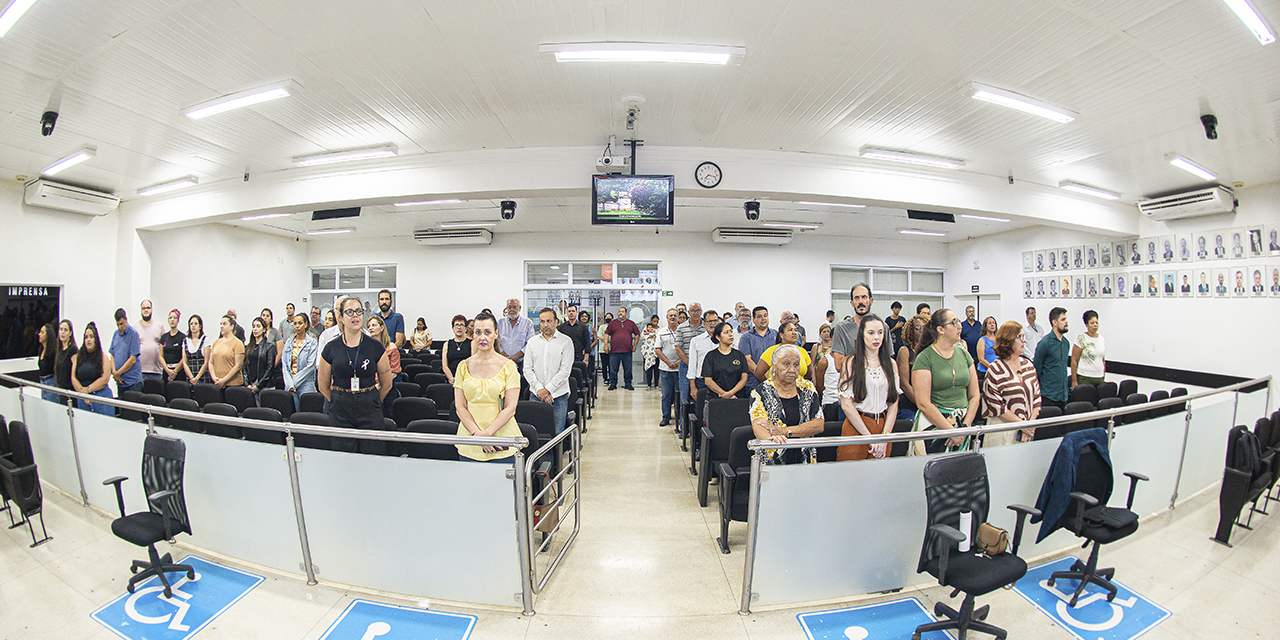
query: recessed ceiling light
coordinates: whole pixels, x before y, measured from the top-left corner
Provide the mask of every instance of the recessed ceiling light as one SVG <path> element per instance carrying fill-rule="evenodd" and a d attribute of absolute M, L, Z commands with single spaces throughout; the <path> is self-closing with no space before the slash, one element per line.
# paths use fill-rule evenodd
<path fill-rule="evenodd" d="M 342 228 L 320 229 L 306 232 L 306 235 L 322 235 L 337 234 L 353 232 L 355 229 L 351 227 L 346 227 Z"/>
<path fill-rule="evenodd" d="M 54 175 L 66 169 L 81 163 L 96 155 L 96 147 L 83 147 L 75 152 L 58 160 L 42 170 L 42 174 L 48 176 Z"/>
<path fill-rule="evenodd" d="M 489 227 L 496 226 L 497 222 L 495 221 L 458 221 L 454 222 L 445 222 L 439 224 L 439 228 L 443 229 L 460 228 Z"/>
<path fill-rule="evenodd" d="M 904 151 L 880 148 L 869 146 L 863 146 L 858 153 L 860 157 L 892 161 L 951 169 L 959 169 L 965 165 L 963 160 Z"/>
<path fill-rule="evenodd" d="M 804 230 L 815 230 L 822 225 L 819 223 L 799 222 L 785 221 L 766 221 L 761 223 L 762 226 L 771 227 L 775 227 L 794 228 Z"/>
<path fill-rule="evenodd" d="M 1073 181 L 1065 180 L 1060 182 L 1059 187 L 1063 189 L 1079 193 L 1109 200 L 1119 200 L 1120 194 L 1093 186 Z"/>
<path fill-rule="evenodd" d="M 293 164 L 301 166 L 308 166 L 365 159 L 394 156 L 398 155 L 398 147 L 394 144 L 386 144 L 377 146 L 353 149 L 335 152 L 330 152 L 293 157 Z"/>
<path fill-rule="evenodd" d="M 836 206 L 854 208 L 865 208 L 866 205 L 860 204 L 853 204 L 809 201 L 798 201 L 797 204 L 819 206 Z"/>
<path fill-rule="evenodd" d="M 899 229 L 900 234 L 916 235 L 940 237 L 944 237 L 947 233 L 939 232 L 932 232 L 915 229 Z"/>
<path fill-rule="evenodd" d="M 595 42 L 584 43 L 543 44 L 539 46 L 539 53 L 554 53 L 558 62 L 592 61 L 597 62 L 669 62 L 726 65 L 732 56 L 745 56 L 745 47 L 710 45 L 678 44 L 627 42 Z"/>
<path fill-rule="evenodd" d="M 1166 159 L 1170 164 L 1207 181 L 1216 180 L 1216 175 L 1207 169 L 1188 159 L 1177 154 L 1167 154 Z"/>
<path fill-rule="evenodd" d="M 2 37 L 11 29 L 27 10 L 34 4 L 36 0 L 14 0 L 0 16 L 0 37 Z"/>
<path fill-rule="evenodd" d="M 970 214 L 960 214 L 961 217 L 978 220 L 994 222 L 1000 222 L 1005 223 L 1010 222 L 1010 219 Z"/>
<path fill-rule="evenodd" d="M 186 176 L 184 177 L 143 188 L 137 191 L 137 195 L 142 196 L 148 196 L 196 185 L 199 179 L 195 176 Z"/>
<path fill-rule="evenodd" d="M 1078 114 L 1069 110 L 1014 92 L 974 82 L 969 86 L 972 98 L 1004 106 L 1049 119 L 1061 123 L 1068 123 L 1074 120 Z"/>
<path fill-rule="evenodd" d="M 252 221 L 293 215 L 288 213 L 273 213 L 271 214 L 265 214 L 243 217 L 239 220 L 244 221 Z"/>
<path fill-rule="evenodd" d="M 199 119 L 212 115 L 288 96 L 297 91 L 298 85 L 292 80 L 286 80 L 226 95 L 188 107 L 182 110 L 185 115 L 193 119 Z"/>
<path fill-rule="evenodd" d="M 1261 17 L 1246 0 L 1223 0 L 1226 4 L 1255 36 L 1263 46 L 1275 42 L 1276 38 Z"/>
<path fill-rule="evenodd" d="M 403 202 L 395 203 L 394 206 L 401 207 L 453 203 L 458 203 L 463 202 L 459 199 L 443 199 L 441 200 L 418 201 L 410 202 Z"/>

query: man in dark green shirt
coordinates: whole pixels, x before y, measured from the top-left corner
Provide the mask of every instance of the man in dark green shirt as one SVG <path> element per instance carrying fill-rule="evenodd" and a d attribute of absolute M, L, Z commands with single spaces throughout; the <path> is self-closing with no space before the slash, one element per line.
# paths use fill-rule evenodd
<path fill-rule="evenodd" d="M 1069 368 L 1071 349 L 1070 341 L 1064 337 L 1068 327 L 1065 308 L 1055 307 L 1050 311 L 1050 322 L 1052 331 L 1041 339 L 1036 348 L 1034 362 L 1041 390 L 1042 404 L 1051 404 L 1064 409 L 1068 397 L 1069 387 Z"/>

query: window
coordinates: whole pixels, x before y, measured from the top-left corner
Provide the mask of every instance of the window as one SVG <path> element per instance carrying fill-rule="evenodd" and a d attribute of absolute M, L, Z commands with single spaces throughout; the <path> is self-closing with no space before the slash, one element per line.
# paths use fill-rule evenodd
<path fill-rule="evenodd" d="M 625 306 L 633 316 L 646 320 L 657 312 L 660 306 L 661 293 L 660 262 L 606 262 L 531 261 L 525 263 L 526 276 L 524 313 L 533 319 L 542 307 L 552 307 L 562 314 L 565 308 L 571 304 L 586 312 L 594 319 L 606 313 L 616 313 L 618 307 Z M 640 325 L 641 319 L 634 319 Z"/>
<path fill-rule="evenodd" d="M 858 283 L 870 283 L 874 297 L 871 312 L 881 317 L 892 315 L 890 307 L 894 301 L 902 303 L 901 315 L 908 316 L 914 315 L 917 305 L 925 303 L 935 310 L 942 306 L 944 295 L 944 271 L 920 269 L 832 265 L 831 270 L 831 307 L 835 312 L 838 321 L 854 312 L 850 304 L 850 289 Z"/>
<path fill-rule="evenodd" d="M 391 290 L 393 309 L 396 301 L 397 265 L 382 264 L 327 267 L 312 267 L 311 272 L 311 286 L 310 305 L 320 307 L 322 316 L 331 309 L 336 298 L 340 295 L 356 296 L 360 298 L 367 313 L 373 313 L 377 308 L 377 295 L 381 289 Z"/>

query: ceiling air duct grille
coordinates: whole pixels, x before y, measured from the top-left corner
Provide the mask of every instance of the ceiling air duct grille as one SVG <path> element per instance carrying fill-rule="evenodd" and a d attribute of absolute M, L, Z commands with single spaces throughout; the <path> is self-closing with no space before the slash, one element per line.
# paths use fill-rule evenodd
<path fill-rule="evenodd" d="M 439 230 L 423 229 L 414 231 L 414 240 L 420 244 L 432 246 L 439 245 L 474 245 L 478 244 L 487 245 L 491 244 L 493 235 L 491 231 L 484 229 L 459 229 Z"/>
<path fill-rule="evenodd" d="M 713 242 L 735 244 L 755 244 L 784 245 L 791 241 L 794 233 L 790 230 L 761 229 L 755 228 L 731 228 L 721 227 L 715 229 L 712 233 Z"/>

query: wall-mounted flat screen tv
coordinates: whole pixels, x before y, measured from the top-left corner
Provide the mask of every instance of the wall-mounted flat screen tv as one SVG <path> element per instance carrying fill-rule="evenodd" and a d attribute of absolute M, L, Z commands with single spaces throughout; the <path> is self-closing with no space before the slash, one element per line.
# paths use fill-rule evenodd
<path fill-rule="evenodd" d="M 592 225 L 673 225 L 674 201 L 674 175 L 594 175 L 593 179 L 592 202 Z"/>

